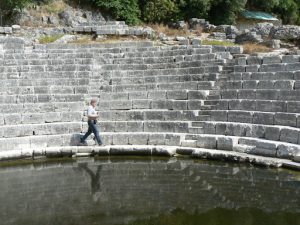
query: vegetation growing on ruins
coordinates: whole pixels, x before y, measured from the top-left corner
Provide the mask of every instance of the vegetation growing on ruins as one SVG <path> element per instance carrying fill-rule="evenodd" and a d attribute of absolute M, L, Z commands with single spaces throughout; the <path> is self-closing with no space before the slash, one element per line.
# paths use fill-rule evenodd
<path fill-rule="evenodd" d="M 300 24 L 300 0 L 271 0 L 267 1 L 255 0 L 121 0 L 74 0 L 70 2 L 77 4 L 79 6 L 87 5 L 98 8 L 103 11 L 108 13 L 115 19 L 120 20 L 124 20 L 129 24 L 138 24 L 142 22 L 155 23 L 167 23 L 185 19 L 186 20 L 193 18 L 204 18 L 214 24 L 234 24 L 240 12 L 245 9 L 258 10 L 268 12 L 274 14 L 283 20 L 284 23 L 293 24 Z M 29 3 L 38 4 L 56 0 L 6 0 L 4 1 L 0 1 L 1 16 L 12 16 L 16 9 L 21 9 Z"/>
<path fill-rule="evenodd" d="M 39 43 L 44 44 L 51 43 L 57 40 L 63 36 L 64 35 L 55 35 L 53 36 L 45 36 L 39 39 Z"/>

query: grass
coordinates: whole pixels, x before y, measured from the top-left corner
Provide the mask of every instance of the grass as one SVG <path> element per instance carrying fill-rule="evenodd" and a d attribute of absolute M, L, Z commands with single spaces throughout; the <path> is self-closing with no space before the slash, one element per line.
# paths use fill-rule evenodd
<path fill-rule="evenodd" d="M 64 36 L 62 33 L 61 35 L 47 36 L 46 36 L 39 38 L 39 43 L 42 44 L 46 44 L 51 43 L 55 41 Z"/>
<path fill-rule="evenodd" d="M 203 45 L 212 45 L 227 46 L 236 46 L 236 44 L 232 42 L 227 41 L 213 40 L 204 39 L 202 42 Z"/>
<path fill-rule="evenodd" d="M 168 36 L 187 36 L 191 34 L 189 30 L 187 28 L 183 29 L 178 29 L 170 28 L 169 26 L 162 24 L 149 24 L 145 25 L 150 27 L 158 33 L 163 33 L 167 35 Z"/>
<path fill-rule="evenodd" d="M 53 14 L 57 14 L 63 11 L 66 7 L 66 3 L 64 1 L 60 0 L 58 1 L 51 1 L 47 4 L 41 6 L 41 11 L 48 12 L 46 13 Z"/>
<path fill-rule="evenodd" d="M 245 55 L 246 54 L 260 53 L 271 52 L 272 50 L 272 49 L 263 45 L 259 44 L 249 43 L 243 45 Z"/>
<path fill-rule="evenodd" d="M 81 37 L 76 40 L 70 42 L 68 43 L 77 44 L 89 44 L 106 43 L 112 43 L 126 41 L 142 41 L 146 39 L 142 37 L 138 37 L 134 38 L 130 36 L 121 36 L 111 35 L 107 35 L 106 39 L 99 40 L 95 40 L 92 36 L 88 35 L 82 35 Z"/>

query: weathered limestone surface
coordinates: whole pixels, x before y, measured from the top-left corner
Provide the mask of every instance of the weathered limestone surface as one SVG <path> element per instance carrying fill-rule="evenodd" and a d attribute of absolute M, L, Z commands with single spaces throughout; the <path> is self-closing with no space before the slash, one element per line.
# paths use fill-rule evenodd
<path fill-rule="evenodd" d="M 6 154 L 12 149 L 27 152 L 20 156 L 26 157 L 37 149 L 48 149 L 47 156 L 64 155 L 73 155 L 71 148 L 60 152 L 60 147 L 77 146 L 79 137 L 87 128 L 84 109 L 92 96 L 100 99 L 98 107 L 100 111 L 99 127 L 106 145 L 131 145 L 131 152 L 127 153 L 128 149 L 116 148 L 111 151 L 103 150 L 102 154 L 171 154 L 163 148 L 152 148 L 142 147 L 148 145 L 170 146 L 174 154 L 174 146 L 225 151 L 295 160 L 300 151 L 300 87 L 300 55 L 272 56 L 251 56 L 241 55 L 242 51 L 240 47 L 207 46 L 203 45 L 154 46 L 152 42 L 128 42 L 87 45 L 61 44 L 39 45 L 25 48 L 23 39 L 0 37 L 0 43 L 0 110 L 0 150 Z M 85 156 L 93 147 L 87 147 L 87 152 L 78 152 L 79 156 Z M 91 137 L 86 144 L 90 146 L 94 144 Z M 7 159 L 15 157 L 12 150 L 12 155 L 8 154 Z M 44 155 L 40 150 L 36 155 Z M 141 152 L 134 146 L 140 146 Z"/>

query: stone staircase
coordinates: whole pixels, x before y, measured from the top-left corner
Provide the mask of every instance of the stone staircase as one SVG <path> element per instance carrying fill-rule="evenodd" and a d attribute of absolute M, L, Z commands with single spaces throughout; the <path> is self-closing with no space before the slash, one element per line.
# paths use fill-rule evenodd
<path fill-rule="evenodd" d="M 55 44 L 27 47 L 18 39 L 0 38 L 0 45 L 0 106 L 1 110 L 0 119 L 0 151 L 46 148 L 77 145 L 79 137 L 87 128 L 87 124 L 82 121 L 84 110 L 91 97 L 99 98 L 100 130 L 106 145 L 158 145 L 192 147 L 242 152 L 252 154 L 292 159 L 299 153 L 299 96 L 298 84 L 300 65 L 299 56 L 266 57 L 259 59 L 252 56 L 236 57 L 242 50 L 238 47 L 228 47 L 193 45 L 187 46 L 154 46 L 152 42 L 131 42 L 77 45 L 73 44 L 63 45 Z M 89 140 L 90 146 L 94 142 Z"/>

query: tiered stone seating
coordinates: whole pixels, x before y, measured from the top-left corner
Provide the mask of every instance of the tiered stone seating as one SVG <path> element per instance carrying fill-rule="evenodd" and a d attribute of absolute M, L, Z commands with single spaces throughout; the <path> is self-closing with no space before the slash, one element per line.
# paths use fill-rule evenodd
<path fill-rule="evenodd" d="M 293 158 L 294 155 L 299 153 L 300 134 L 299 123 L 300 123 L 299 110 L 300 93 L 297 86 L 299 73 L 300 55 L 292 55 L 290 56 L 258 57 L 249 56 L 248 58 L 241 58 L 237 59 L 237 65 L 234 66 L 234 72 L 227 77 L 227 82 L 221 87 L 219 100 L 209 101 L 204 104 L 215 105 L 214 110 L 201 111 L 200 114 L 210 116 L 210 121 L 196 122 L 191 125 L 195 127 L 200 127 L 199 132 L 207 134 L 226 135 L 240 137 L 237 141 L 242 145 L 237 145 L 237 150 L 270 156 L 276 156 L 286 158 Z"/>
<path fill-rule="evenodd" d="M 237 47 L 203 46 L 155 46 L 150 42 L 130 42 L 90 45 L 37 45 L 33 48 L 25 48 L 19 40 L 15 40 L 18 44 L 17 48 L 10 42 L 0 41 L 0 65 L 1 87 L 0 106 L 1 110 L 0 121 L 0 150 L 5 150 L 77 145 L 79 134 L 87 130 L 87 124 L 81 120 L 88 101 L 93 97 L 99 98 L 100 122 L 101 133 L 107 145 L 163 145 L 204 148 L 244 152 L 275 157 L 291 158 L 299 152 L 299 94 L 297 88 L 299 56 L 232 58 L 236 54 L 241 53 L 241 49 Z M 90 139 L 89 144 L 94 144 Z"/>

